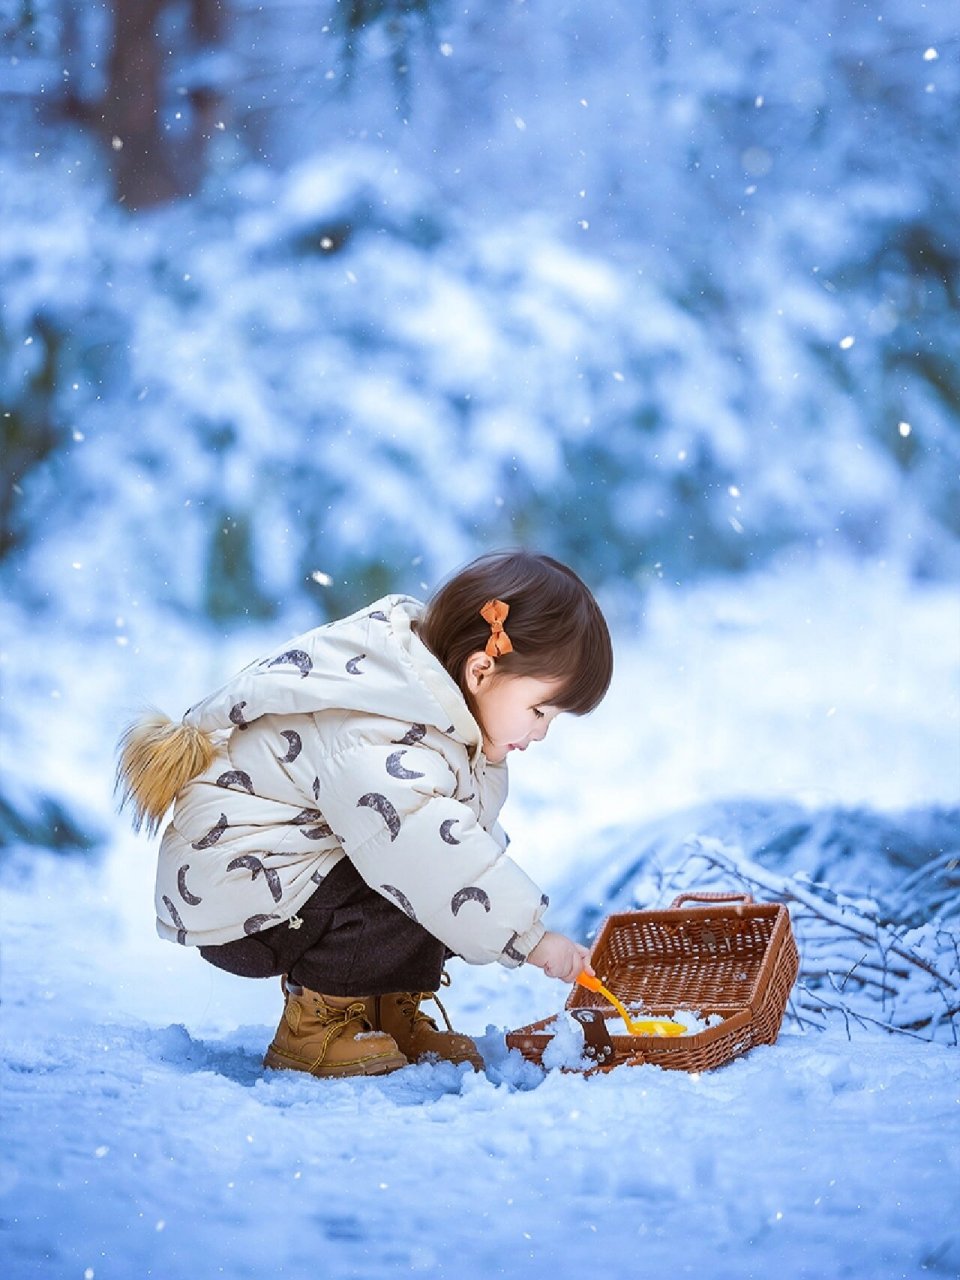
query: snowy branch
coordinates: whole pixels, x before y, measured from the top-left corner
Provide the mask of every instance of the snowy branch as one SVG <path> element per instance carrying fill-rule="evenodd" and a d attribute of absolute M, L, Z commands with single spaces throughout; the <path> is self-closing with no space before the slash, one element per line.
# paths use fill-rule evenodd
<path fill-rule="evenodd" d="M 892 918 L 889 902 L 883 908 L 870 898 L 852 898 L 799 875 L 777 874 L 717 838 L 697 836 L 685 842 L 686 857 L 674 868 L 656 873 L 665 899 L 685 889 L 737 885 L 758 899 L 788 904 L 802 960 L 796 998 L 787 1014 L 800 1025 L 810 1025 L 827 1011 L 841 1014 L 849 1028 L 851 1020 L 923 1040 L 947 1038 L 957 1045 L 960 1002 L 960 934 L 955 921 L 943 922 L 937 915 L 943 892 L 942 876 L 953 868 L 946 857 L 942 867 L 928 865 L 904 881 L 896 898 L 900 912 L 910 920 L 922 918 L 930 922 L 917 928 L 902 919 Z"/>

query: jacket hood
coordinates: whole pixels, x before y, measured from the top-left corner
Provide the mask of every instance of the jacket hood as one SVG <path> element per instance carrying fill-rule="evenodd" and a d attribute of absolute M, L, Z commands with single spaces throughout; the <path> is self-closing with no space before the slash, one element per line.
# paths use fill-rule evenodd
<path fill-rule="evenodd" d="M 235 729 L 243 730 L 263 715 L 300 714 L 334 710 L 368 713 L 431 726 L 460 740 L 473 758 L 482 748 L 482 734 L 456 683 L 414 632 L 414 624 L 423 613 L 423 604 L 407 595 L 389 595 L 350 616 L 306 632 L 269 655 L 252 663 L 217 691 L 188 709 L 182 721 L 206 732 Z"/>

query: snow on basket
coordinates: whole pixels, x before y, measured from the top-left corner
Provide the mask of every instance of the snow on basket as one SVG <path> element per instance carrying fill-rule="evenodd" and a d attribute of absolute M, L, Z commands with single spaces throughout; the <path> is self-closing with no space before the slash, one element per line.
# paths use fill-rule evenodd
<path fill-rule="evenodd" d="M 619 1065 L 654 1064 L 664 1068 L 700 1072 L 721 1066 L 758 1044 L 775 1042 L 800 963 L 787 908 L 781 904 L 755 903 L 750 895 L 688 892 L 676 898 L 669 909 L 618 913 L 605 919 L 591 953 L 591 963 L 597 975 L 629 1009 L 641 1010 L 644 1016 L 667 1017 L 693 1012 L 706 1026 L 675 1038 L 611 1033 L 608 1021 L 622 1027 L 621 1019 L 595 994 L 575 985 L 565 1007 L 584 1029 L 583 1071 L 608 1071 Z M 506 1043 L 530 1060 L 542 1064 L 556 1018 L 548 1018 L 507 1033 Z"/>

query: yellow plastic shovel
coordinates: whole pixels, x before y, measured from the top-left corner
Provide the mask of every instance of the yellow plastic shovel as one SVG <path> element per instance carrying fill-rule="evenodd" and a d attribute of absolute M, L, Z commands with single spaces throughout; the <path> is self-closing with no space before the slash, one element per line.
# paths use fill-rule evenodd
<path fill-rule="evenodd" d="M 576 979 L 577 984 L 591 991 L 601 994 L 615 1007 L 622 1018 L 630 1034 L 641 1036 L 680 1036 L 687 1030 L 682 1024 L 666 1019 L 645 1019 L 635 1020 L 631 1018 L 621 1001 L 600 982 L 602 981 L 582 970 Z"/>

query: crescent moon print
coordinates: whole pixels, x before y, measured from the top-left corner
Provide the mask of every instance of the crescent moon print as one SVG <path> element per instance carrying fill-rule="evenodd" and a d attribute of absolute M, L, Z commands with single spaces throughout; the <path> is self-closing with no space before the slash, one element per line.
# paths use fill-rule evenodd
<path fill-rule="evenodd" d="M 225 814 L 221 813 L 220 817 L 217 823 L 206 835 L 196 842 L 193 842 L 192 847 L 197 850 L 202 850 L 210 847 L 217 843 L 229 825 Z"/>
<path fill-rule="evenodd" d="M 319 795 L 321 788 L 319 777 L 315 777 L 312 786 L 313 793 L 315 801 L 319 799 Z"/>
<path fill-rule="evenodd" d="M 460 822 L 460 819 L 446 819 L 441 823 L 439 831 L 441 839 L 446 843 L 450 845 L 458 845 L 462 842 L 452 834 L 452 828 Z"/>
<path fill-rule="evenodd" d="M 272 897 L 275 903 L 280 901 L 283 895 L 282 886 L 279 875 L 274 869 L 265 867 L 261 860 L 254 855 L 242 855 L 233 859 L 227 866 L 227 871 L 239 869 L 245 869 L 251 871 L 251 879 L 255 881 L 260 873 L 263 873 Z"/>
<path fill-rule="evenodd" d="M 380 890 L 394 898 L 398 905 L 409 918 L 414 922 L 419 923 L 412 905 L 409 900 L 403 892 L 394 886 L 387 884 L 381 884 Z"/>
<path fill-rule="evenodd" d="M 289 820 L 291 825 L 307 825 L 315 823 L 322 823 L 324 819 L 322 812 L 317 809 L 302 809 L 295 817 Z"/>
<path fill-rule="evenodd" d="M 367 793 L 358 800 L 357 807 L 365 807 L 373 809 L 380 814 L 389 829 L 391 842 L 396 839 L 400 831 L 401 821 L 396 809 L 384 795 L 377 793 Z"/>
<path fill-rule="evenodd" d="M 293 665 L 300 670 L 301 678 L 305 678 L 310 674 L 313 664 L 309 655 L 304 650 L 289 650 L 267 663 L 268 668 L 280 665 Z"/>
<path fill-rule="evenodd" d="M 221 774 L 216 781 L 216 785 L 227 789 L 234 788 L 240 789 L 252 795 L 254 791 L 251 776 L 243 770 L 233 770 Z"/>
<path fill-rule="evenodd" d="M 458 891 L 451 900 L 451 911 L 455 917 L 464 904 L 468 901 L 476 901 L 482 905 L 485 912 L 489 913 L 491 909 L 490 898 L 485 891 L 475 886 L 468 886 Z"/>
<path fill-rule="evenodd" d="M 264 867 L 263 871 L 265 879 L 274 902 L 279 903 L 283 896 L 282 884 L 278 873 L 272 868 Z"/>
<path fill-rule="evenodd" d="M 401 758 L 405 753 L 405 749 L 390 754 L 386 761 L 386 770 L 389 775 L 398 780 L 413 780 L 425 777 L 424 773 L 406 769 L 400 762 Z"/>
<path fill-rule="evenodd" d="M 196 906 L 201 904 L 202 899 L 190 892 L 186 885 L 186 874 L 189 870 L 189 864 L 185 864 L 179 868 L 177 876 L 178 884 L 178 890 L 183 901 L 189 905 Z"/>
<path fill-rule="evenodd" d="M 302 751 L 302 741 L 300 736 L 296 731 L 290 730 L 282 730 L 279 735 L 288 741 L 288 749 L 286 755 L 276 757 L 281 763 L 293 763 Z"/>
<path fill-rule="evenodd" d="M 309 824 L 314 824 L 311 829 L 303 832 L 308 839 L 321 839 L 333 835 L 332 829 L 328 824 L 319 810 L 304 809 L 291 820 L 291 825 L 305 826 Z"/>
<path fill-rule="evenodd" d="M 254 855 L 240 855 L 229 862 L 226 869 L 230 871 L 238 869 L 246 869 L 252 871 L 254 880 L 258 873 L 264 870 L 263 862 Z"/>
<path fill-rule="evenodd" d="M 513 945 L 519 935 L 515 931 L 503 949 L 502 954 L 515 961 L 521 964 L 526 962 L 527 957 L 517 951 Z"/>
<path fill-rule="evenodd" d="M 361 654 L 348 660 L 345 665 L 346 671 L 352 675 L 363 675 L 365 673 L 359 669 L 359 663 L 366 658 L 367 654 Z"/>
<path fill-rule="evenodd" d="M 411 747 L 422 741 L 426 734 L 426 725 L 417 723 L 412 725 L 400 740 L 393 740 L 392 745 Z"/>
<path fill-rule="evenodd" d="M 268 926 L 268 921 L 280 919 L 279 915 L 272 913 L 267 914 L 257 914 L 250 917 L 245 921 L 243 926 L 245 935 L 250 936 L 259 932 Z"/>
<path fill-rule="evenodd" d="M 238 729 L 243 730 L 249 727 L 249 723 L 244 720 L 243 713 L 243 709 L 247 704 L 245 700 L 239 702 L 232 707 L 229 713 L 229 719 Z"/>
<path fill-rule="evenodd" d="M 186 930 L 183 922 L 173 902 L 166 895 L 162 895 L 162 900 L 170 915 L 173 922 L 177 929 L 177 942 L 181 945 L 186 945 Z"/>
<path fill-rule="evenodd" d="M 387 622 L 389 621 L 388 617 L 382 610 L 374 610 L 368 616 L 368 618 L 380 621 Z"/>

